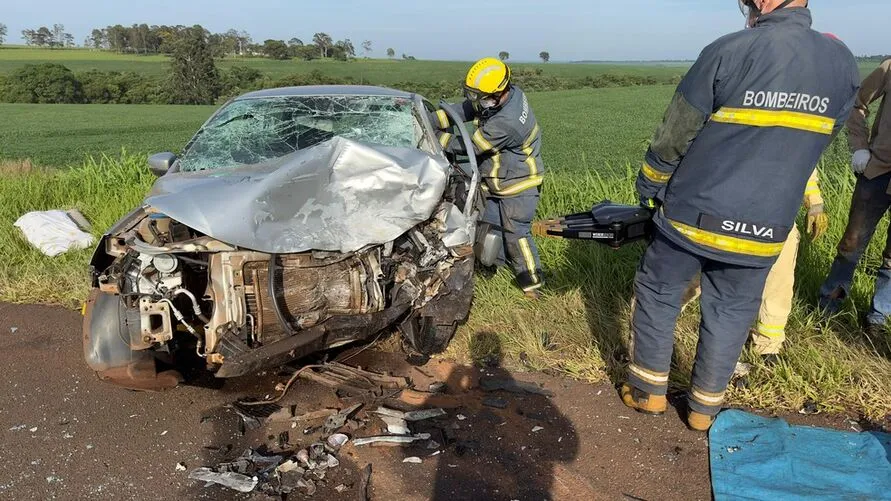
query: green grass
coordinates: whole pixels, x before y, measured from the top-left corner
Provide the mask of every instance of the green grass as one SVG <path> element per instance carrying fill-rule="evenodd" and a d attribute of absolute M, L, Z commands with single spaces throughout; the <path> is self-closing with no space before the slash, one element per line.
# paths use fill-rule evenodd
<path fill-rule="evenodd" d="M 449 353 L 464 361 L 498 345 L 510 366 L 520 369 L 553 371 L 589 381 L 620 380 L 627 334 L 633 275 L 643 248 L 639 245 L 616 251 L 580 242 L 546 239 L 538 241 L 548 277 L 544 300 L 534 305 L 524 301 L 511 283 L 510 273 L 503 269 L 493 278 L 478 277 L 473 313 L 452 344 Z M 749 389 L 732 391 L 731 402 L 764 408 L 797 410 L 809 398 L 828 411 L 844 410 L 880 419 L 891 410 L 891 348 L 887 340 L 868 340 L 858 327 L 858 318 L 869 304 L 875 269 L 881 258 L 882 239 L 876 238 L 856 276 L 851 301 L 841 315 L 826 322 L 813 312 L 818 288 L 827 271 L 844 227 L 853 184 L 848 166 L 849 156 L 842 136 L 821 161 L 824 193 L 832 221 L 829 234 L 816 244 L 802 244 L 797 273 L 797 302 L 789 327 L 787 350 L 783 364 L 771 369 L 756 363 Z M 532 94 L 530 99 L 544 130 L 544 154 L 548 173 L 538 216 L 546 217 L 584 210 L 602 199 L 633 203 L 633 180 L 648 140 L 674 90 L 666 87 L 603 89 Z M 37 301 L 70 305 L 83 298 L 85 266 L 91 252 L 81 251 L 50 259 L 29 248 L 10 224 L 28 210 L 79 207 L 100 232 L 139 201 L 153 180 L 145 171 L 143 154 L 86 162 L 62 171 L 0 174 L 0 300 L 27 302 Z M 138 123 L 180 123 L 185 130 L 190 119 L 196 128 L 210 109 L 198 110 L 187 120 L 181 107 L 132 107 L 129 115 L 118 112 L 119 106 L 95 106 L 85 122 L 71 118 L 79 107 L 44 106 L 19 116 L 19 127 L 43 128 L 26 120 L 46 109 L 77 138 L 79 129 L 112 116 Z M 673 383 L 681 388 L 687 382 L 695 344 L 698 312 L 695 306 L 683 314 L 678 327 Z M 113 126 L 107 144 L 142 152 L 176 149 L 186 140 L 173 134 L 146 138 L 135 132 L 115 136 Z M 52 141 L 48 138 L 32 147 L 45 149 Z"/>
<path fill-rule="evenodd" d="M 359 82 L 370 82 L 377 85 L 391 85 L 403 81 L 423 82 L 458 81 L 463 77 L 470 63 L 462 61 L 404 61 L 400 59 L 358 59 L 346 62 L 327 60 L 304 61 L 298 60 L 278 61 L 265 58 L 227 58 L 218 62 L 219 67 L 226 69 L 238 65 L 256 68 L 274 79 L 293 74 L 307 74 L 316 70 L 335 77 L 350 77 Z M 0 75 L 7 74 L 27 64 L 50 63 L 62 64 L 75 72 L 97 69 L 105 71 L 129 71 L 150 75 L 160 75 L 166 71 L 167 56 L 153 55 L 121 54 L 83 49 L 64 49 L 56 50 L 29 48 L 0 48 Z M 685 73 L 687 64 L 580 64 L 558 63 L 538 64 L 518 63 L 511 65 L 516 72 L 525 68 L 542 68 L 548 75 L 571 78 L 580 78 L 608 73 L 647 76 L 667 79 Z"/>
<path fill-rule="evenodd" d="M 99 105 L 56 105 L 0 104 L 0 158 L 13 159 L 28 158 L 40 165 L 62 166 L 82 162 L 85 156 L 117 155 L 124 145 L 132 151 L 151 152 L 180 149 L 214 110 L 214 106 Z"/>

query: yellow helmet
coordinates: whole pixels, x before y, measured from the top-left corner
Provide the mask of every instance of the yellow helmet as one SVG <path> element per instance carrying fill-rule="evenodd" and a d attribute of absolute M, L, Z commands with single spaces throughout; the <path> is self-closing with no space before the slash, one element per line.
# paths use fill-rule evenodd
<path fill-rule="evenodd" d="M 476 101 L 483 97 L 502 93 L 508 88 L 511 78 L 511 70 L 501 61 L 494 58 L 483 58 L 475 63 L 468 71 L 465 82 L 465 93 L 470 100 Z"/>

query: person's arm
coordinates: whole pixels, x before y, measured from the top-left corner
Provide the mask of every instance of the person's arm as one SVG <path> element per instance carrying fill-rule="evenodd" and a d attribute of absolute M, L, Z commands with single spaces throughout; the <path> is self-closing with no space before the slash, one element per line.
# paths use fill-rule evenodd
<path fill-rule="evenodd" d="M 870 131 L 868 121 L 870 112 L 869 107 L 872 103 L 884 96 L 888 80 L 891 76 L 891 59 L 884 62 L 863 81 L 855 103 L 853 111 L 847 121 L 849 143 L 852 152 L 869 149 L 870 139 Z"/>
<path fill-rule="evenodd" d="M 474 120 L 476 113 L 472 105 L 468 99 L 461 103 L 449 105 L 452 110 L 454 110 L 460 120 L 464 123 Z M 437 130 L 446 131 L 453 126 L 452 122 L 449 116 L 444 110 L 440 108 L 430 114 L 430 119 L 431 123 Z"/>
<path fill-rule="evenodd" d="M 491 119 L 481 127 L 477 128 L 471 137 L 474 153 L 477 157 L 496 156 L 505 148 L 517 142 L 516 134 L 514 130 L 506 125 L 504 120 Z M 447 132 L 439 135 L 440 142 L 447 153 L 466 155 L 467 153 L 463 141 Z"/>
<path fill-rule="evenodd" d="M 722 64 L 722 57 L 714 44 L 705 49 L 680 84 L 663 118 L 663 122 L 657 129 L 652 139 L 642 167 L 637 178 L 636 187 L 643 203 L 649 204 L 667 183 L 683 159 L 693 142 L 705 126 L 715 107 L 715 93 Z"/>

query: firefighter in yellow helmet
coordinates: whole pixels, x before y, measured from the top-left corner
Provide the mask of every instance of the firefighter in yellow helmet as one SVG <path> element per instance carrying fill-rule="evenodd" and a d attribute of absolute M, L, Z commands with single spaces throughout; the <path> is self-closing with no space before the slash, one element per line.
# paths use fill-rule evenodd
<path fill-rule="evenodd" d="M 453 125 L 444 110 L 437 110 L 430 121 L 441 130 L 439 140 L 445 152 L 451 154 L 476 154 L 485 186 L 487 202 L 482 221 L 501 231 L 503 238 L 500 261 L 513 267 L 518 285 L 529 299 L 537 299 L 543 279 L 538 251 L 530 233 L 531 225 L 539 199 L 544 170 L 541 154 L 541 131 L 526 95 L 511 83 L 511 71 L 502 61 L 492 58 L 485 58 L 476 62 L 468 71 L 464 86 L 465 101 L 452 106 L 464 122 L 473 122 L 476 128 L 472 138 L 474 152 L 466 152 L 463 144 L 449 132 Z"/>

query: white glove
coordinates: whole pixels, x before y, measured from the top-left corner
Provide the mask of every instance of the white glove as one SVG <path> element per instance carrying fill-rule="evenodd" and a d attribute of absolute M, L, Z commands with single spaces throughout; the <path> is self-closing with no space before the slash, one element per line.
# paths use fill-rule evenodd
<path fill-rule="evenodd" d="M 852 170 L 857 174 L 862 174 L 866 169 L 868 164 L 871 159 L 871 155 L 870 150 L 866 149 L 857 150 L 853 155 L 852 162 Z"/>

